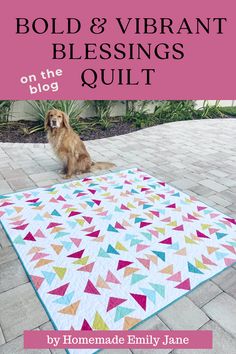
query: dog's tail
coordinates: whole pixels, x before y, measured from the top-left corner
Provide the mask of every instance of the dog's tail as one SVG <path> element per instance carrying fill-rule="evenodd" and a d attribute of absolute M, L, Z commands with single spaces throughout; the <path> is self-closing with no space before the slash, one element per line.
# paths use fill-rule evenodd
<path fill-rule="evenodd" d="M 111 168 L 116 167 L 116 165 L 112 163 L 106 162 L 92 162 L 91 169 L 90 167 L 91 172 L 94 172 L 100 170 L 106 170 Z"/>

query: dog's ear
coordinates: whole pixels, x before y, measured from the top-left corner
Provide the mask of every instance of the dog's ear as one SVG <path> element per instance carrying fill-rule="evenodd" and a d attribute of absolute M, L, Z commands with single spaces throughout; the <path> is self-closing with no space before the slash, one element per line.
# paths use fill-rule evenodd
<path fill-rule="evenodd" d="M 63 123 L 65 127 L 65 128 L 69 129 L 70 126 L 69 121 L 69 116 L 65 113 L 63 111 L 62 115 L 63 119 Z"/>
<path fill-rule="evenodd" d="M 45 130 L 49 130 L 48 129 L 50 126 L 49 122 L 49 118 L 51 111 L 50 110 L 46 113 L 44 125 Z"/>

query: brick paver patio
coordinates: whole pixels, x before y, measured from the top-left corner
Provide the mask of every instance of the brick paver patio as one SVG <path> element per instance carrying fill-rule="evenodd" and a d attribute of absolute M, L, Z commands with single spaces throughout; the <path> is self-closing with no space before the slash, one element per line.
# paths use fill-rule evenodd
<path fill-rule="evenodd" d="M 181 190 L 189 194 L 194 195 L 200 200 L 230 216 L 236 218 L 236 119 L 220 119 L 216 120 L 185 121 L 172 123 L 146 129 L 126 135 L 86 142 L 94 161 L 111 161 L 116 163 L 119 169 L 128 167 L 139 166 L 154 176 L 166 181 Z M 161 354 L 182 354 L 186 353 L 207 354 L 236 354 L 236 266 L 232 266 L 219 275 L 198 288 L 140 326 L 139 329 L 206 329 L 214 331 L 214 350 L 187 350 L 157 350 L 149 351 Z M 0 229 L 0 354 L 37 353 L 64 353 L 63 350 L 50 350 L 24 351 L 23 346 L 23 329 L 51 329 L 52 327 L 13 249 L 2 230 Z M 37 187 L 47 186 L 61 181 L 58 171 L 60 166 L 49 146 L 41 144 L 24 144 L 0 143 L 0 194 Z M 130 350 L 106 350 L 107 353 L 118 353 L 131 354 Z M 134 354 L 148 353 L 148 350 L 132 350 Z"/>

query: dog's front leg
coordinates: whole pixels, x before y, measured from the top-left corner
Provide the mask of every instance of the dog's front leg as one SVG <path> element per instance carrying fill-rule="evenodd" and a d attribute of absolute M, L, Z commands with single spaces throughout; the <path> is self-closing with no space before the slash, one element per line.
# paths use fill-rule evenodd
<path fill-rule="evenodd" d="M 64 163 L 62 169 L 60 173 L 64 175 L 68 174 L 67 173 L 67 165 L 65 164 Z"/>
<path fill-rule="evenodd" d="M 71 178 L 74 172 L 74 159 L 70 156 L 69 156 L 67 161 L 66 172 L 65 178 L 69 179 L 70 178 Z"/>

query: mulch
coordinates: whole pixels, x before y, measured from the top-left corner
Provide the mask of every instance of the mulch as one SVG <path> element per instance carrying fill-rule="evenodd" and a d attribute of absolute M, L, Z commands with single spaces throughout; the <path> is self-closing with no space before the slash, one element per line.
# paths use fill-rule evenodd
<path fill-rule="evenodd" d="M 26 131 L 37 126 L 37 122 L 27 121 L 18 121 L 16 122 L 11 122 L 7 125 L 3 124 L 0 124 L 0 142 L 6 142 L 29 143 L 47 143 L 46 133 L 43 131 L 39 131 L 31 134 L 27 134 Z M 96 129 L 91 129 L 83 130 L 80 134 L 81 140 L 91 140 L 114 136 L 125 134 L 138 130 L 138 128 L 134 127 L 131 123 L 125 122 L 120 121 L 113 124 L 105 130 L 98 126 L 96 126 Z"/>

